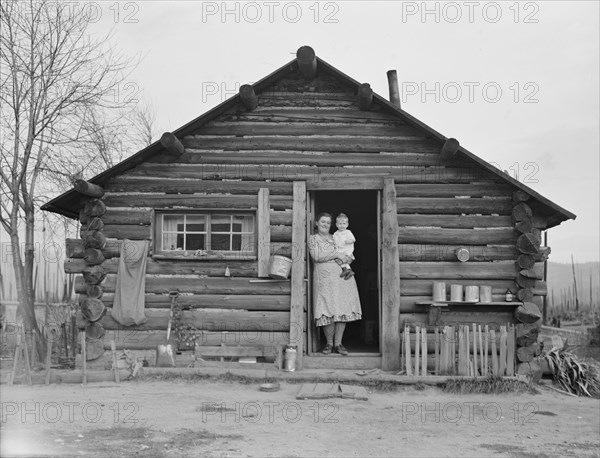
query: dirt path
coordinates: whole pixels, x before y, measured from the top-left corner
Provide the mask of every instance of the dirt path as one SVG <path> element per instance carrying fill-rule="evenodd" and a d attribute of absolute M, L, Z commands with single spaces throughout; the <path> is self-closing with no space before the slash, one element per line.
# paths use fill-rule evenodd
<path fill-rule="evenodd" d="M 26 455 L 79 456 L 158 456 L 165 457 L 198 456 L 518 456 L 534 457 L 555 456 L 600 456 L 600 401 L 570 397 L 546 390 L 539 395 L 448 395 L 435 388 L 419 391 L 409 388 L 390 393 L 372 392 L 368 401 L 345 399 L 318 400 L 296 400 L 295 396 L 301 385 L 284 383 L 278 393 L 259 392 L 256 384 L 171 381 L 140 381 L 115 384 L 28 386 L 1 386 L 1 456 Z"/>

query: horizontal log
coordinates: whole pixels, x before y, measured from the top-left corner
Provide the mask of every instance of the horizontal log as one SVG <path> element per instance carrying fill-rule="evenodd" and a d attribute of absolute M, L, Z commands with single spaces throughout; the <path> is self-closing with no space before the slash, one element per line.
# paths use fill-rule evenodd
<path fill-rule="evenodd" d="M 199 310 L 183 311 L 183 321 L 199 330 L 217 331 L 262 332 L 290 331 L 290 313 L 278 311 L 269 312 L 253 311 L 221 310 Z M 125 329 L 132 330 L 167 330 L 170 310 L 152 309 L 146 309 L 145 313 L 147 320 L 143 325 L 139 326 L 126 328 L 113 319 L 110 311 L 98 322 L 107 330 L 121 330 Z"/>
<path fill-rule="evenodd" d="M 371 107 L 373 98 L 373 91 L 368 83 L 364 83 L 359 86 L 358 91 L 357 98 L 359 109 L 363 111 L 369 111 Z"/>
<path fill-rule="evenodd" d="M 451 245 L 407 244 L 399 244 L 398 247 L 400 261 L 457 261 L 456 251 L 461 248 L 466 248 L 469 252 L 469 262 L 475 262 L 489 261 L 512 260 L 516 257 L 516 249 L 514 245 Z"/>
<path fill-rule="evenodd" d="M 532 255 L 536 262 L 545 262 L 548 258 L 551 252 L 551 248 L 547 247 L 541 246 L 538 251 L 537 253 Z"/>
<path fill-rule="evenodd" d="M 518 203 L 527 201 L 530 197 L 529 194 L 522 190 L 518 189 L 513 192 L 512 196 L 513 200 L 514 203 Z"/>
<path fill-rule="evenodd" d="M 517 243 L 517 248 L 521 253 L 534 255 L 537 254 L 540 248 L 540 242 L 536 236 L 531 233 L 523 234 L 518 238 Z"/>
<path fill-rule="evenodd" d="M 316 77 L 317 69 L 317 62 L 316 55 L 312 47 L 306 46 L 301 46 L 297 51 L 296 56 L 298 65 L 298 69 L 300 73 L 305 79 L 311 80 Z"/>
<path fill-rule="evenodd" d="M 90 248 L 103 249 L 106 244 L 106 237 L 104 232 L 96 231 L 91 231 L 87 232 L 81 233 L 81 237 L 83 242 L 83 246 L 85 249 Z"/>
<path fill-rule="evenodd" d="M 225 135 L 248 136 L 275 135 L 295 136 L 306 135 L 357 135 L 356 127 L 345 123 L 317 122 L 271 122 L 267 121 L 261 122 L 233 122 L 213 121 L 197 130 L 195 135 Z M 391 121 L 387 123 L 380 123 L 374 122 L 361 125 L 360 134 L 367 136 L 382 136 L 387 137 L 396 136 L 403 137 L 420 135 L 419 131 L 413 127 L 408 126 L 400 121 Z M 313 97 L 319 97 L 318 93 Z"/>
<path fill-rule="evenodd" d="M 401 120 L 387 111 L 377 110 L 377 106 L 372 106 L 371 110 L 367 112 L 362 112 L 353 107 L 343 108 L 342 107 L 319 110 L 313 108 L 303 107 L 264 107 L 260 106 L 252 112 L 246 113 L 240 113 L 234 110 L 224 114 L 219 118 L 223 121 L 228 121 L 257 122 L 262 120 L 266 121 L 297 122 L 329 122 L 355 124 L 365 125 L 365 121 L 370 122 L 384 122 L 392 124 L 396 124 Z"/>
<path fill-rule="evenodd" d="M 432 293 L 432 286 L 433 282 L 431 280 L 415 279 L 401 279 L 400 284 L 401 296 L 429 296 L 431 299 Z M 466 286 L 476 284 L 480 284 L 492 286 L 492 295 L 498 295 L 505 294 L 506 290 L 510 288 L 513 292 L 517 290 L 517 286 L 515 282 L 510 280 L 487 280 L 480 282 L 473 282 L 472 280 L 458 279 L 454 279 L 450 282 L 454 284 L 459 284 Z"/>
<path fill-rule="evenodd" d="M 175 260 L 165 261 L 157 261 L 150 258 L 147 259 L 146 274 L 179 275 L 200 275 L 212 277 L 223 277 L 227 267 L 229 267 L 231 276 L 236 277 L 257 277 L 257 265 L 256 261 L 200 261 L 196 260 L 184 261 Z M 84 259 L 68 258 L 64 262 L 64 272 L 74 274 L 81 273 L 86 266 Z M 108 274 L 116 274 L 118 270 L 119 258 L 113 258 L 103 261 L 101 265 Z"/>
<path fill-rule="evenodd" d="M 467 279 L 482 280 L 491 279 L 495 280 L 504 279 L 514 279 L 515 275 L 515 266 L 513 261 L 498 261 L 496 262 L 478 262 L 474 263 L 468 262 L 400 262 L 400 273 L 401 279 L 409 278 L 422 279 Z M 536 266 L 536 271 L 543 272 L 543 264 Z"/>
<path fill-rule="evenodd" d="M 491 182 L 483 182 L 481 183 L 455 184 L 396 184 L 396 189 L 397 197 L 455 197 L 459 196 L 480 197 L 485 197 L 508 196 L 510 192 L 510 186 Z M 509 217 L 510 223 L 506 226 L 512 226 L 512 222 Z"/>
<path fill-rule="evenodd" d="M 358 109 L 358 101 L 353 98 L 334 98 L 326 96 L 320 97 L 312 97 L 301 94 L 299 97 L 294 96 L 282 97 L 272 96 L 272 94 L 265 94 L 263 93 L 259 95 L 259 102 L 262 109 L 292 108 L 337 109 Z"/>
<path fill-rule="evenodd" d="M 197 295 L 188 295 L 180 294 L 176 302 L 184 309 L 208 308 L 213 309 L 228 309 L 251 310 L 278 311 L 289 311 L 290 307 L 290 295 L 213 295 L 209 294 Z M 144 297 L 145 308 L 171 308 L 171 299 L 168 295 L 150 294 L 146 294 Z M 106 293 L 100 298 L 107 307 L 112 307 L 114 300 L 114 293 Z M 83 299 L 85 295 L 80 295 Z"/>
<path fill-rule="evenodd" d="M 469 183 L 474 180 L 493 179 L 499 178 L 479 167 L 471 166 L 467 167 L 409 166 L 379 166 L 363 167 L 359 166 L 345 167 L 322 167 L 295 165 L 266 165 L 258 164 L 254 165 L 174 164 L 159 164 L 146 162 L 128 172 L 132 176 L 142 176 L 183 178 L 191 178 L 209 180 L 230 179 L 288 181 L 304 180 L 323 181 L 336 178 L 355 178 L 363 176 L 380 177 L 393 177 L 396 183 Z"/>
<path fill-rule="evenodd" d="M 225 278 L 190 276 L 186 277 L 180 276 L 151 276 L 147 275 L 145 279 L 145 289 L 146 293 L 164 294 L 170 291 L 178 291 L 182 293 L 213 294 L 229 294 L 233 295 L 242 294 L 272 295 L 290 294 L 290 281 L 264 282 L 251 282 L 247 279 L 239 278 Z M 102 285 L 105 292 L 115 292 L 116 276 L 111 274 L 107 276 Z M 76 293 L 86 294 L 85 284 L 82 277 L 76 276 L 74 289 Z"/>
<path fill-rule="evenodd" d="M 273 225 L 279 225 L 292 226 L 292 217 L 293 213 L 290 211 L 271 211 L 269 217 L 270 215 L 270 223 Z"/>
<path fill-rule="evenodd" d="M 152 237 L 152 227 L 148 225 L 114 225 L 105 225 L 103 232 L 106 237 L 119 239 L 142 240 L 150 240 Z"/>
<path fill-rule="evenodd" d="M 87 201 L 86 201 L 83 207 L 83 211 L 87 218 L 99 217 L 103 216 L 106 211 L 106 206 L 104 202 L 98 199 L 92 199 Z"/>
<path fill-rule="evenodd" d="M 253 86 L 246 84 L 240 87 L 239 92 L 239 96 L 241 101 L 245 108 L 251 111 L 255 109 L 258 105 L 258 98 L 255 92 Z"/>
<path fill-rule="evenodd" d="M 67 258 L 83 258 L 84 252 L 83 243 L 81 239 L 66 239 L 66 254 Z M 105 258 L 108 259 L 120 256 L 121 249 L 123 244 L 123 240 L 107 239 L 106 246 L 101 251 Z M 282 249 L 294 254 L 294 259 L 297 254 L 297 249 L 292 250 L 291 244 L 284 242 L 273 242 L 269 245 L 271 254 L 279 254 L 276 252 Z M 126 253 L 130 253 L 129 248 L 133 249 L 137 247 L 132 244 L 127 247 L 126 245 Z M 149 247 L 148 253 L 150 253 L 150 245 Z M 194 258 L 190 258 L 191 261 Z"/>
<path fill-rule="evenodd" d="M 542 316 L 540 310 L 536 304 L 529 302 L 525 302 L 524 304 L 518 307 L 515 311 L 515 316 L 518 321 L 524 323 L 530 323 L 537 322 Z"/>
<path fill-rule="evenodd" d="M 102 218 L 103 222 L 108 225 L 121 224 L 133 224 L 148 225 L 152 223 L 152 207 L 142 208 L 129 208 L 125 209 L 121 208 L 107 207 L 107 211 Z M 138 192 L 143 190 L 135 188 Z M 114 188 L 112 191 L 116 191 Z M 154 190 L 156 190 L 155 186 Z"/>
<path fill-rule="evenodd" d="M 100 185 L 94 184 L 82 179 L 74 179 L 73 186 L 76 191 L 83 195 L 95 198 L 101 198 L 104 194 L 104 189 Z"/>
<path fill-rule="evenodd" d="M 398 215 L 398 226 L 419 226 L 449 228 L 492 228 L 496 227 L 503 228 L 508 228 L 512 227 L 509 216 L 472 215 L 434 215 L 412 214 L 402 214 Z"/>
<path fill-rule="evenodd" d="M 121 194 L 107 193 L 105 196 L 105 201 L 108 206 L 121 207 L 139 207 L 168 208 L 177 207 L 181 208 L 232 209 L 241 209 L 245 210 L 256 209 L 257 205 L 257 196 L 237 195 L 226 196 L 218 195 L 182 194 L 178 195 L 152 194 Z M 270 204 L 272 209 L 279 210 L 284 210 L 291 207 L 292 201 L 291 196 L 270 196 Z"/>
<path fill-rule="evenodd" d="M 106 185 L 107 190 L 114 192 L 154 192 L 157 190 L 167 193 L 181 193 L 185 194 L 194 193 L 239 194 L 251 194 L 258 193 L 259 188 L 269 188 L 270 194 L 279 195 L 292 195 L 292 183 L 283 183 L 256 181 L 226 181 L 206 180 L 187 178 L 175 178 L 145 177 L 126 175 L 122 175 L 111 180 Z M 110 223 L 104 217 L 106 224 Z M 143 221 L 136 221 L 135 223 L 143 223 Z M 189 156 L 186 152 L 184 158 Z M 216 157 L 215 161 L 220 160 Z"/>
<path fill-rule="evenodd" d="M 288 165 L 287 169 L 291 171 L 297 166 L 301 165 L 324 166 L 369 166 L 373 165 L 382 166 L 388 165 L 393 166 L 403 165 L 418 166 L 431 166 L 442 165 L 439 156 L 432 152 L 409 152 L 405 151 L 395 152 L 349 152 L 305 151 L 287 151 L 283 150 L 265 151 L 261 150 L 236 152 L 203 150 L 190 148 L 185 155 L 181 157 L 181 162 L 193 164 L 256 165 Z M 467 163 L 457 163 L 456 166 L 464 165 Z"/>
<path fill-rule="evenodd" d="M 445 142 L 441 150 L 440 155 L 443 160 L 447 161 L 452 159 L 458 151 L 460 146 L 458 141 L 454 138 L 448 138 Z"/>
<path fill-rule="evenodd" d="M 498 214 L 509 215 L 512 208 L 512 204 L 509 198 L 496 198 L 492 199 L 480 198 L 441 198 L 400 197 L 396 198 L 398 213 L 402 214 L 407 213 L 444 214 Z"/>
<path fill-rule="evenodd" d="M 206 345 L 254 346 L 285 345 L 289 343 L 289 332 L 281 331 L 272 332 L 261 330 L 247 330 L 243 331 L 197 331 L 197 342 Z M 114 340 L 118 349 L 144 349 L 155 350 L 158 345 L 163 345 L 166 340 L 166 331 L 162 330 L 148 331 L 138 331 L 121 328 L 113 331 L 107 331 L 104 339 L 105 349 L 110 350 L 110 341 Z"/>
<path fill-rule="evenodd" d="M 523 221 L 530 220 L 532 217 L 532 211 L 531 207 L 523 202 L 521 202 L 514 206 L 512 212 L 512 216 L 513 220 L 518 222 Z"/>
<path fill-rule="evenodd" d="M 168 154 L 172 155 L 176 157 L 184 153 L 185 149 L 184 146 L 178 138 L 173 134 L 169 132 L 164 132 L 161 137 L 160 140 L 161 145 L 164 147 Z"/>
<path fill-rule="evenodd" d="M 107 274 L 104 268 L 100 266 L 86 266 L 82 270 L 83 280 L 89 285 L 96 285 L 101 283 L 105 279 Z"/>
<path fill-rule="evenodd" d="M 510 228 L 470 229 L 423 228 L 405 227 L 400 227 L 398 242 L 401 244 L 409 243 L 438 244 L 454 244 L 483 245 L 501 244 L 502 245 L 514 245 L 516 241 L 516 233 Z"/>
<path fill-rule="evenodd" d="M 385 137 L 377 136 L 371 137 L 355 135 L 339 136 L 326 135 L 322 136 L 296 136 L 290 137 L 275 135 L 270 136 L 234 137 L 217 136 L 211 137 L 205 136 L 187 136 L 183 139 L 184 147 L 207 150 L 238 151 L 261 150 L 278 150 L 283 151 L 288 150 L 346 152 L 369 152 L 378 153 L 384 151 L 388 152 L 427 153 L 437 153 L 440 145 L 420 135 L 405 137 Z"/>
<path fill-rule="evenodd" d="M 275 226 L 271 225 L 270 228 L 270 237 L 271 241 L 276 242 L 291 242 L 292 238 L 292 226 Z"/>

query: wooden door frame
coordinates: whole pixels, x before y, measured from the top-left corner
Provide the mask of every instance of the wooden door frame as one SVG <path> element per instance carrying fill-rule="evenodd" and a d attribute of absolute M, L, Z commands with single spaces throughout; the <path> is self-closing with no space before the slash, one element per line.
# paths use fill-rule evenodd
<path fill-rule="evenodd" d="M 349 191 L 371 191 L 376 193 L 377 208 L 378 266 L 379 311 L 378 315 L 379 323 L 379 347 L 383 362 L 387 359 L 383 350 L 389 347 L 384 345 L 387 337 L 384 333 L 389 327 L 384 327 L 383 293 L 382 289 L 384 273 L 382 269 L 383 264 L 382 241 L 382 231 L 383 217 L 382 213 L 384 206 L 382 200 L 385 195 L 384 178 L 358 177 L 356 178 L 331 178 L 322 182 L 310 180 L 306 182 L 306 236 L 308 240 L 312 223 L 314 207 L 314 198 L 315 192 L 324 191 L 334 191 L 338 192 Z M 307 318 L 305 323 L 307 339 L 306 352 L 307 356 L 314 354 L 313 347 L 312 322 L 312 289 L 309 257 L 307 253 L 306 260 L 307 274 L 306 289 Z M 396 231 L 396 238 L 395 253 L 397 254 L 397 228 Z M 400 317 L 396 317 L 397 324 Z M 395 262 L 399 262 L 398 256 Z M 395 187 L 394 189 L 394 200 L 395 198 Z M 399 302 L 397 310 L 399 313 Z"/>

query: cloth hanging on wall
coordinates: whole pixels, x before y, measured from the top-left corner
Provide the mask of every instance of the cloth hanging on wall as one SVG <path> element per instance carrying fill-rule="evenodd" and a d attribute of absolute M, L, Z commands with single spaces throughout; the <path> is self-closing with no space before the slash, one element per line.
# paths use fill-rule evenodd
<path fill-rule="evenodd" d="M 125 326 L 139 325 L 144 323 L 148 320 L 145 316 L 145 278 L 147 262 L 148 241 L 136 241 L 124 239 L 121 248 L 117 274 L 116 287 L 112 312 L 112 317 L 119 323 Z"/>

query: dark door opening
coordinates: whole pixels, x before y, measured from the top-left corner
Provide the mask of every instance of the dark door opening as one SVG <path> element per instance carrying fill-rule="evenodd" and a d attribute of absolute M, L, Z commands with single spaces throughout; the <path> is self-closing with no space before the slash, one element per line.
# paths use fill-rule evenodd
<path fill-rule="evenodd" d="M 356 239 L 354 253 L 355 259 L 350 266 L 354 272 L 361 302 L 362 314 L 362 320 L 348 323 L 344 336 L 343 343 L 351 353 L 379 353 L 379 281 L 378 268 L 379 264 L 378 253 L 379 248 L 378 237 L 377 191 L 359 191 L 316 191 L 313 195 L 314 210 L 313 219 L 321 212 L 329 212 L 333 217 L 331 233 L 336 232 L 335 219 L 339 213 L 345 213 L 349 219 L 349 227 Z M 319 352 L 324 341 L 322 333 L 312 324 L 315 347 L 312 351 Z"/>

